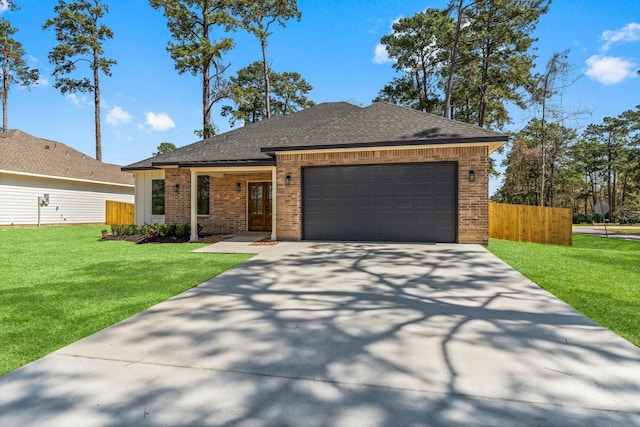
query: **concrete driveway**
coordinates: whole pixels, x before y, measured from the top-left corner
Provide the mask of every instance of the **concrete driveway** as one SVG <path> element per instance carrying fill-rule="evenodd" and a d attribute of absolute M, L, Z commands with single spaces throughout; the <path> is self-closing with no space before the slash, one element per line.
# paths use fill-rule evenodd
<path fill-rule="evenodd" d="M 0 378 L 0 426 L 212 425 L 257 426 L 447 426 L 472 425 L 583 426 L 640 425 L 640 349 L 590 321 L 519 274 L 477 245 L 415 245 L 312 243 L 281 243 L 242 265 L 127 320 Z"/>

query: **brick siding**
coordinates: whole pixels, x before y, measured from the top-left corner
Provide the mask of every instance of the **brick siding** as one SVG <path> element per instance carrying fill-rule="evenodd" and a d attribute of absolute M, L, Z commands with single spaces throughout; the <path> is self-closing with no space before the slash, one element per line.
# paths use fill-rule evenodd
<path fill-rule="evenodd" d="M 425 148 L 368 151 L 277 154 L 277 237 L 284 240 L 300 240 L 302 235 L 301 168 L 309 166 L 380 164 L 455 161 L 458 165 L 458 242 L 486 244 L 488 239 L 488 146 L 471 147 Z M 203 226 L 205 231 L 220 233 L 247 231 L 247 181 L 271 181 L 271 172 L 259 173 L 230 173 L 220 176 L 211 173 L 210 184 L 210 216 L 198 216 L 198 223 Z M 186 169 L 166 169 L 165 174 L 166 195 L 165 216 L 167 223 L 190 223 L 190 171 Z M 475 182 L 469 182 L 469 170 L 475 172 Z M 290 175 L 290 185 L 285 185 L 285 177 Z M 241 182 L 241 192 L 236 191 L 237 182 Z M 179 184 L 179 190 L 175 191 L 175 184 Z"/>
<path fill-rule="evenodd" d="M 328 152 L 285 154 L 277 154 L 277 235 L 279 239 L 300 240 L 302 235 L 301 196 L 301 168 L 309 166 L 382 164 L 401 163 L 454 161 L 458 163 L 458 242 L 486 244 L 488 240 L 488 146 L 472 147 L 430 148 L 348 152 Z M 475 182 L 469 182 L 469 170 L 475 172 Z M 290 176 L 290 185 L 285 185 L 285 176 Z"/>

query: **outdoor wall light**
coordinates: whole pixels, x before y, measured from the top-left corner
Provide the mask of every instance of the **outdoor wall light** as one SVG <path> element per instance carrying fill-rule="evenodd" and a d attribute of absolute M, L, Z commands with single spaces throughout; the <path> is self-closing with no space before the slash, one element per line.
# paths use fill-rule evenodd
<path fill-rule="evenodd" d="M 469 173 L 469 181 L 471 182 L 475 182 L 475 174 L 474 170 L 470 170 Z"/>
<path fill-rule="evenodd" d="M 239 192 L 241 191 L 241 183 L 239 182 L 237 183 L 236 184 L 236 191 Z"/>
<path fill-rule="evenodd" d="M 180 188 L 180 184 L 175 184 L 175 192 L 178 193 Z"/>
<path fill-rule="evenodd" d="M 285 185 L 290 185 L 291 181 L 291 176 L 289 175 L 288 174 L 285 178 Z"/>

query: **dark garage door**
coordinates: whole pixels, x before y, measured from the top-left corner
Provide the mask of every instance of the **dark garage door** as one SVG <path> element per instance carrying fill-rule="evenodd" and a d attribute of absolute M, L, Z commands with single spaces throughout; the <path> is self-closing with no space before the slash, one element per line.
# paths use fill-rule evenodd
<path fill-rule="evenodd" d="M 457 242 L 457 163 L 442 163 L 429 163 L 382 165 L 315 167 L 303 168 L 303 238 L 309 240 L 388 241 Z"/>

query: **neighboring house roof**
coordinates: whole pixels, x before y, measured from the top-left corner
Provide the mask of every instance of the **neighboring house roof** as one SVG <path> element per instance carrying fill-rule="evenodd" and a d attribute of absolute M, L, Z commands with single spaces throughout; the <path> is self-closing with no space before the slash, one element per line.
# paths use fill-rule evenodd
<path fill-rule="evenodd" d="M 62 143 L 35 137 L 19 130 L 13 130 L 0 133 L 0 170 L 22 174 L 35 175 L 75 180 L 90 181 L 133 186 L 134 178 L 131 174 L 122 172 L 118 165 L 103 163 L 84 154 Z"/>
<path fill-rule="evenodd" d="M 343 102 L 333 103 L 322 103 L 291 115 L 274 117 L 183 147 L 166 154 L 146 159 L 123 168 L 130 171 L 172 165 L 188 166 L 207 165 L 252 165 L 275 164 L 273 153 L 280 151 L 345 148 L 445 144 L 482 143 L 493 143 L 496 149 L 507 141 L 507 136 L 486 129 L 438 116 L 387 103 L 376 103 L 364 108 Z"/>

